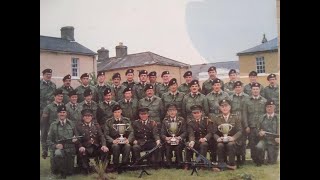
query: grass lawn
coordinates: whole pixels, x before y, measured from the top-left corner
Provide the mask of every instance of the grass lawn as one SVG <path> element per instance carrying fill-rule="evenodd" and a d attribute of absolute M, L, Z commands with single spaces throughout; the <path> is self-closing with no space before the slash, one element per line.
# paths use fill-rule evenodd
<path fill-rule="evenodd" d="M 148 176 L 144 174 L 142 177 L 144 179 L 162 180 L 163 179 L 188 180 L 199 179 L 236 180 L 246 179 L 249 180 L 249 178 L 243 178 L 243 176 L 248 175 L 253 176 L 252 180 L 276 180 L 280 179 L 280 171 L 279 162 L 275 165 L 264 165 L 257 167 L 250 161 L 252 160 L 247 160 L 245 165 L 236 170 L 231 170 L 219 172 L 215 172 L 207 170 L 198 170 L 199 175 L 198 177 L 195 173 L 192 177 L 191 174 L 192 170 L 185 171 L 185 170 L 168 169 L 152 170 L 146 170 L 152 175 Z M 41 151 L 40 154 L 40 179 L 43 180 L 56 179 L 56 177 L 50 173 L 50 158 L 44 159 L 41 158 Z M 113 179 L 124 180 L 136 179 L 140 179 L 138 177 L 141 171 L 128 171 L 119 175 L 116 173 L 112 173 L 108 175 Z M 92 174 L 88 176 L 78 174 L 71 176 L 67 176 L 67 179 L 74 180 L 81 180 L 96 179 L 97 174 Z M 249 156 L 249 153 L 246 154 Z"/>

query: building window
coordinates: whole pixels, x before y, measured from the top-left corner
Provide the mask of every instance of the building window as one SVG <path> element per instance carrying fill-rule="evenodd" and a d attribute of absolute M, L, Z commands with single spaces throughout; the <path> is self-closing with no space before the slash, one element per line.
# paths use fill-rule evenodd
<path fill-rule="evenodd" d="M 79 63 L 78 65 L 79 61 L 79 58 L 72 58 L 71 60 L 72 74 L 73 77 L 78 77 L 79 71 Z"/>
<path fill-rule="evenodd" d="M 256 60 L 257 73 L 265 73 L 265 64 L 264 57 L 257 57 Z"/>

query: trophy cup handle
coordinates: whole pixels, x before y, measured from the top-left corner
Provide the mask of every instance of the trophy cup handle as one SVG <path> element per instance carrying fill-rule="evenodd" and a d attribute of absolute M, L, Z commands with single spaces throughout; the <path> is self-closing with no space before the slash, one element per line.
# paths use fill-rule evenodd
<path fill-rule="evenodd" d="M 117 124 L 113 124 L 113 130 L 114 128 L 117 132 L 118 129 L 117 126 L 118 128 Z"/>
<path fill-rule="evenodd" d="M 125 125 L 127 126 L 125 131 L 126 131 L 130 128 L 130 124 L 128 123 Z"/>
<path fill-rule="evenodd" d="M 233 127 L 231 124 L 227 124 L 229 125 L 229 131 L 231 131 Z"/>
<path fill-rule="evenodd" d="M 220 126 L 219 124 L 218 129 L 221 133 L 222 129 L 221 131 L 221 125 Z"/>

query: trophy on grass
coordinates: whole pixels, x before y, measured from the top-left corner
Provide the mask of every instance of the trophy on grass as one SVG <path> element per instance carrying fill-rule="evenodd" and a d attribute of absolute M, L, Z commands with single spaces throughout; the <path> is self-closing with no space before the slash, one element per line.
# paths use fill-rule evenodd
<path fill-rule="evenodd" d="M 229 141 L 227 135 L 228 137 L 228 134 L 231 130 L 233 127 L 231 124 L 225 123 L 223 124 L 222 124 L 218 126 L 218 130 L 223 134 L 223 142 L 226 143 Z"/>
<path fill-rule="evenodd" d="M 130 125 L 131 124 L 113 124 L 113 128 L 117 131 L 118 131 L 118 132 L 120 136 L 118 139 L 119 139 L 119 144 L 125 144 L 125 138 L 122 136 L 126 133 L 124 132 L 127 131 L 129 129 Z"/>
<path fill-rule="evenodd" d="M 173 145 L 178 145 L 177 140 L 175 136 L 178 131 L 178 123 L 176 122 L 170 122 L 169 125 L 168 133 L 173 137 L 170 139 L 170 144 Z"/>

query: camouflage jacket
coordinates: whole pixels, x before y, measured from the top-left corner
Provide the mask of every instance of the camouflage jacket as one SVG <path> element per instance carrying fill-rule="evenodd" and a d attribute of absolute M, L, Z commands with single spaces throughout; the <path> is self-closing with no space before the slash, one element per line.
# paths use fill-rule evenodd
<path fill-rule="evenodd" d="M 51 81 L 50 81 L 47 83 L 42 80 L 40 80 L 40 110 L 42 110 L 49 104 L 54 100 L 54 96 L 53 94 L 56 89 L 56 84 Z"/>
<path fill-rule="evenodd" d="M 161 97 L 164 107 L 165 108 L 166 108 L 168 104 L 176 104 L 177 106 L 178 116 L 182 116 L 182 105 L 183 99 L 185 95 L 184 93 L 177 91 L 175 95 L 170 92 L 167 92 L 162 95 L 162 99 Z"/>
<path fill-rule="evenodd" d="M 209 79 L 207 80 L 204 82 L 203 81 L 202 88 L 202 94 L 206 95 L 210 93 L 211 91 L 212 93 L 212 84 L 213 80 Z M 220 85 L 221 83 L 221 90 L 224 90 L 224 83 L 221 79 Z"/>
<path fill-rule="evenodd" d="M 261 96 L 260 95 L 258 99 L 254 99 L 253 97 L 248 98 L 244 103 L 243 111 L 242 112 L 243 122 L 244 128 L 249 127 L 256 127 L 257 122 L 258 123 L 260 116 L 262 116 L 265 112 L 265 105 L 267 100 L 263 97 Z"/>
<path fill-rule="evenodd" d="M 62 86 L 59 88 L 57 89 L 62 89 L 63 97 L 63 103 L 66 104 L 70 101 L 69 96 L 69 94 L 68 96 L 69 92 L 73 90 L 73 87 L 69 86 L 70 87 Z"/>

